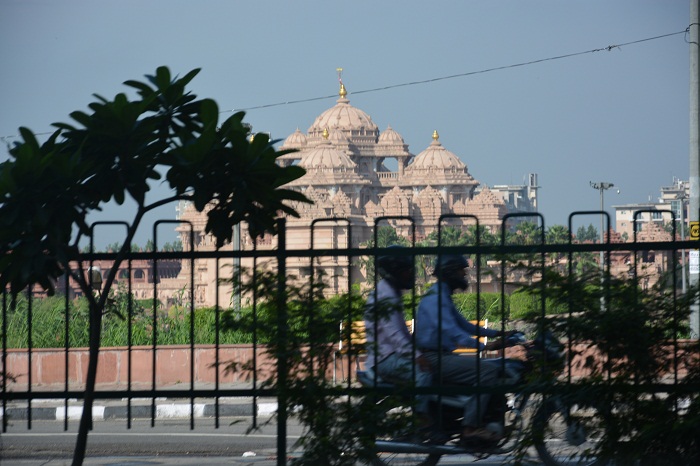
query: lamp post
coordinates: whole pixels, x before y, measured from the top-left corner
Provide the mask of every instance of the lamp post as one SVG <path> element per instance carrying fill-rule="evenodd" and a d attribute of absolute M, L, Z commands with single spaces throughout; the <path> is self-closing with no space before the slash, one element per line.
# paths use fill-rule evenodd
<path fill-rule="evenodd" d="M 685 241 L 685 203 L 686 199 L 685 192 L 677 195 L 676 199 L 680 200 L 680 217 L 681 237 L 681 241 Z M 682 251 L 682 292 L 685 296 L 687 290 L 686 283 L 686 257 L 685 248 Z"/>
<path fill-rule="evenodd" d="M 600 199 L 601 221 L 600 239 L 601 247 L 604 240 L 604 217 L 603 213 L 604 209 L 604 191 L 613 187 L 614 187 L 614 184 L 609 182 L 594 182 L 590 181 L 590 186 L 600 192 Z M 600 264 L 601 270 L 604 269 L 604 253 L 601 249 L 600 254 Z"/>

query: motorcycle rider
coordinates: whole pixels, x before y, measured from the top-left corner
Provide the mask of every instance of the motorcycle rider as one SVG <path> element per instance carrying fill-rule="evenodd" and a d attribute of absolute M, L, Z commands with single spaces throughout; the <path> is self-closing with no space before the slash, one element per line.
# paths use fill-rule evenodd
<path fill-rule="evenodd" d="M 459 347 L 475 348 L 477 352 L 499 349 L 503 346 L 501 340 L 492 341 L 485 345 L 479 342 L 476 335 L 493 338 L 510 335 L 514 332 L 506 332 L 480 327 L 467 321 L 456 308 L 451 295 L 458 289 L 466 290 L 468 285 L 467 272 L 468 262 L 462 255 L 445 255 L 438 257 L 434 273 L 438 280 L 421 300 L 417 313 L 416 334 L 416 342 L 424 357 L 428 359 L 434 369 L 440 368 L 440 374 L 434 374 L 435 382 L 446 385 L 476 385 L 477 381 L 483 386 L 493 385 L 499 376 L 500 365 L 482 359 L 477 372 L 477 357 L 470 355 L 459 355 L 452 352 Z M 481 418 L 491 396 L 485 393 L 478 396 L 470 396 L 469 401 L 464 408 L 461 439 L 464 443 L 496 441 L 501 437 L 499 433 L 480 427 Z"/>
<path fill-rule="evenodd" d="M 377 270 L 381 279 L 374 290 L 369 295 L 365 309 L 364 317 L 366 332 L 367 357 L 365 367 L 373 370 L 385 381 L 396 384 L 412 384 L 416 387 L 426 387 L 432 384 L 431 364 L 421 352 L 416 349 L 414 361 L 412 336 L 407 327 L 401 295 L 403 290 L 410 290 L 414 285 L 414 261 L 411 255 L 386 255 L 376 258 Z M 428 433 L 433 422 L 428 415 L 428 397 L 418 395 L 416 399 L 415 412 L 419 426 Z M 389 247 L 399 249 L 402 247 L 395 245 Z"/>

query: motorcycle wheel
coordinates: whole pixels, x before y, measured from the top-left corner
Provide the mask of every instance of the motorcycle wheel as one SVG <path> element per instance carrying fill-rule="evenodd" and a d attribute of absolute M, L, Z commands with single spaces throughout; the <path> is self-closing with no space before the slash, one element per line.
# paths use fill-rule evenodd
<path fill-rule="evenodd" d="M 590 421 L 595 419 L 595 409 L 591 407 L 571 407 L 567 417 L 567 406 L 558 406 L 552 402 L 541 405 L 533 419 L 534 439 L 534 445 L 542 462 L 548 466 L 562 466 L 566 465 L 585 466 L 601 465 L 596 456 L 596 426 Z M 587 416 L 587 423 L 576 420 Z"/>
<path fill-rule="evenodd" d="M 372 462 L 372 466 L 435 466 L 439 461 L 442 455 L 438 454 L 399 453 L 377 453 Z"/>

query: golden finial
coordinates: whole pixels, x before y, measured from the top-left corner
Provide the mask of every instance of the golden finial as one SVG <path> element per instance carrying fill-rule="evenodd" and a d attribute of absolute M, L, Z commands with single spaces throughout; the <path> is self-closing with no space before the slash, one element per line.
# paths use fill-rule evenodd
<path fill-rule="evenodd" d="M 433 140 L 437 141 L 439 139 L 439 135 L 437 131 L 438 130 L 434 130 L 432 137 Z"/>
<path fill-rule="evenodd" d="M 249 140 L 250 143 L 253 143 L 255 136 L 255 134 L 251 134 Z"/>
<path fill-rule="evenodd" d="M 328 140 L 329 136 L 329 132 L 327 128 L 324 128 L 322 135 L 324 139 Z"/>
<path fill-rule="evenodd" d="M 347 94 L 347 92 L 344 85 L 342 81 L 342 76 L 343 68 L 337 68 L 336 70 L 338 74 L 338 78 L 340 85 L 339 96 L 344 99 Z"/>

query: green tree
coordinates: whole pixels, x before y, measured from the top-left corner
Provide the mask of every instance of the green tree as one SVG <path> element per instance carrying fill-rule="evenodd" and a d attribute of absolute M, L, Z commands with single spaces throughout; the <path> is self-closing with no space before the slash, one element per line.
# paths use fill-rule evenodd
<path fill-rule="evenodd" d="M 464 245 L 476 245 L 478 240 L 478 244 L 482 245 L 495 245 L 499 243 L 500 238 L 492 233 L 491 230 L 483 226 L 469 225 L 461 237 Z M 486 266 L 487 262 L 493 258 L 491 255 L 481 255 L 480 257 L 481 267 Z M 472 255 L 470 258 L 473 264 L 476 264 L 477 259 L 476 255 Z"/>
<path fill-rule="evenodd" d="M 546 230 L 545 237 L 547 244 L 569 244 L 570 234 L 568 228 L 562 225 L 553 225 Z M 565 254 L 558 252 L 551 258 L 553 263 L 557 264 L 564 255 Z"/>
<path fill-rule="evenodd" d="M 106 252 L 116 252 L 120 250 L 121 248 L 121 244 L 118 242 L 114 242 L 109 244 L 108 244 L 105 249 Z M 89 249 L 89 244 L 88 246 L 88 251 Z"/>
<path fill-rule="evenodd" d="M 686 295 L 680 296 L 672 281 L 662 279 L 647 289 L 642 289 L 633 277 L 613 277 L 606 273 L 602 282 L 598 269 L 586 274 L 565 275 L 553 268 L 546 268 L 541 276 L 545 286 L 534 284 L 511 296 L 511 309 L 514 314 L 517 299 L 520 316 L 566 340 L 569 365 L 583 374 L 573 380 L 556 370 L 546 384 L 548 390 L 564 394 L 571 406 L 581 402 L 598 409 L 579 420 L 587 431 L 596 434 L 595 454 L 602 459 L 614 459 L 614 464 L 697 464 L 700 457 L 700 438 L 697 434 L 700 423 L 700 392 L 695 388 L 700 380 L 700 341 L 678 341 L 689 335 L 689 311 L 698 298 L 699 288 L 691 287 Z M 548 316 L 542 320 L 541 311 L 543 299 Z M 599 305 L 604 297 L 606 306 Z"/>
<path fill-rule="evenodd" d="M 512 235 L 510 235 L 508 239 L 511 244 L 526 245 L 542 244 L 542 227 L 533 222 L 526 221 L 517 224 Z"/>
<path fill-rule="evenodd" d="M 238 312 L 230 310 L 223 313 L 223 329 L 257 335 L 266 345 L 263 351 L 277 361 L 277 365 L 267 378 L 261 382 L 261 387 L 274 390 L 280 400 L 280 408 L 275 414 L 278 423 L 286 422 L 288 405 L 296 408 L 292 414 L 306 427 L 295 444 L 301 447 L 301 456 L 294 459 L 293 465 L 318 466 L 352 466 L 358 464 L 371 464 L 374 437 L 408 424 L 410 415 L 401 409 L 395 414 L 386 413 L 378 403 L 375 395 L 356 393 L 348 397 L 347 387 L 335 383 L 327 376 L 333 369 L 335 348 L 331 343 L 338 340 L 338 322 L 345 322 L 341 339 L 350 342 L 353 330 L 351 323 L 363 318 L 365 299 L 356 291 L 328 299 L 323 291 L 328 289 L 322 278 L 299 285 L 282 286 L 276 273 L 265 271 L 241 270 L 241 275 L 229 280 L 238 293 L 258 296 L 254 313 L 252 307 Z M 226 371 L 248 373 L 253 369 L 252 360 L 244 363 L 233 362 L 227 365 Z M 278 305 L 282 300 L 287 306 Z"/>
<path fill-rule="evenodd" d="M 597 228 L 592 225 L 594 224 L 589 224 L 588 227 L 580 226 L 577 230 L 575 237 L 576 237 L 577 242 L 582 243 L 588 241 L 595 242 L 599 241 L 599 236 Z"/>
<path fill-rule="evenodd" d="M 549 244 L 567 244 L 569 240 L 569 232 L 568 228 L 562 225 L 553 225 L 547 229 L 545 234 L 546 242 Z"/>
<path fill-rule="evenodd" d="M 283 167 L 277 164 L 277 158 L 287 152 L 276 150 L 266 134 L 261 133 L 252 139 L 250 127 L 243 123 L 244 114 L 239 112 L 220 123 L 218 106 L 212 99 L 199 99 L 185 88 L 200 70 L 194 70 L 181 77 L 173 77 L 167 67 L 160 67 L 144 82 L 127 80 L 124 84 L 138 92 L 132 101 L 122 92 L 110 100 L 99 96 L 89 105 L 90 113 L 76 111 L 70 114 L 75 124 L 55 123 L 56 130 L 42 145 L 28 128 L 19 128 L 22 140 L 10 148 L 10 159 L 0 166 L 0 287 L 9 286 L 13 297 L 34 283 L 53 293 L 55 279 L 66 272 L 79 285 L 89 302 L 90 322 L 90 349 L 84 405 L 73 461 L 74 466 L 82 464 L 90 425 L 103 315 L 119 266 L 129 253 L 129 246 L 145 214 L 162 205 L 180 201 L 191 201 L 200 212 L 210 203 L 205 230 L 215 236 L 218 247 L 230 241 L 234 224 L 245 221 L 253 238 L 265 232 L 276 233 L 276 219 L 279 214 L 297 215 L 286 201 L 310 202 L 300 193 L 281 187 L 304 174 L 299 166 Z M 81 267 L 85 260 L 77 245 L 92 233 L 86 217 L 112 200 L 121 205 L 129 197 L 135 204 L 132 219 L 110 270 L 106 273 L 101 293 L 93 293 L 91 276 Z M 169 197 L 148 203 L 147 196 L 153 182 L 161 178 L 161 171 L 173 192 Z M 78 268 L 70 268 L 70 261 L 77 261 Z"/>

